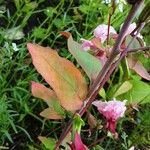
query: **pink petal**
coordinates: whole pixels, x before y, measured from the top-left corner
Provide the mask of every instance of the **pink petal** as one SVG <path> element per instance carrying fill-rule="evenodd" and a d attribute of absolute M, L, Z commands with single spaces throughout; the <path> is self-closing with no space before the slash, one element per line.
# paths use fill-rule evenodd
<path fill-rule="evenodd" d="M 80 135 L 79 135 L 77 131 L 75 134 L 75 141 L 74 142 L 76 150 L 87 150 L 87 148 L 82 142 Z"/>
<path fill-rule="evenodd" d="M 90 50 L 91 47 L 94 46 L 92 42 L 88 40 L 82 39 L 81 38 L 82 44 L 82 46 L 83 50 L 87 51 Z"/>
<path fill-rule="evenodd" d="M 104 24 L 97 26 L 94 31 L 94 35 L 95 37 L 100 39 L 102 44 L 104 41 L 105 43 L 106 38 L 107 40 L 108 25 Z M 110 27 L 110 34 L 116 34 L 116 33 L 115 29 L 111 26 Z"/>
<path fill-rule="evenodd" d="M 71 149 L 72 150 L 88 150 L 88 148 L 84 145 L 78 132 L 75 133 L 75 138 L 74 143 L 70 144 L 69 145 Z"/>
<path fill-rule="evenodd" d="M 131 33 L 136 27 L 136 23 L 132 23 L 129 27 L 126 33 L 126 35 L 132 34 Z"/>
<path fill-rule="evenodd" d="M 131 34 L 132 32 L 136 27 L 136 23 L 135 22 L 131 24 L 128 29 L 125 35 L 126 36 Z M 138 37 L 142 39 L 143 39 L 143 37 L 140 33 L 136 36 Z M 137 33 L 136 31 L 135 34 Z"/>
<path fill-rule="evenodd" d="M 112 132 L 112 133 L 116 133 L 115 128 L 116 130 L 116 121 L 111 121 L 111 120 L 107 122 L 106 127 L 106 128 Z"/>
<path fill-rule="evenodd" d="M 106 118 L 107 122 L 106 128 L 107 127 L 113 134 L 115 131 L 116 123 L 119 118 L 123 117 L 126 110 L 126 105 L 125 107 L 126 101 L 126 100 L 122 102 L 123 101 L 116 101 L 115 99 L 107 102 L 98 101 L 94 101 L 92 104 L 97 107 L 97 108 L 102 115 Z"/>

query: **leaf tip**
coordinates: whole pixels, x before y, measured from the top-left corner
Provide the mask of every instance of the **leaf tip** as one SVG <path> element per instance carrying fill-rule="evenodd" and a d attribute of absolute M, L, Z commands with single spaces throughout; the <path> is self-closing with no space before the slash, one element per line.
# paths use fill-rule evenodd
<path fill-rule="evenodd" d="M 63 36 L 68 39 L 71 35 L 70 32 L 60 31 L 59 33 Z"/>
<path fill-rule="evenodd" d="M 38 86 L 38 83 L 37 83 L 33 81 L 31 81 L 31 91 L 33 96 L 35 96 L 35 90 Z"/>
<path fill-rule="evenodd" d="M 36 47 L 36 44 L 31 43 L 27 43 L 27 48 L 30 54 L 32 55 L 33 51 Z"/>

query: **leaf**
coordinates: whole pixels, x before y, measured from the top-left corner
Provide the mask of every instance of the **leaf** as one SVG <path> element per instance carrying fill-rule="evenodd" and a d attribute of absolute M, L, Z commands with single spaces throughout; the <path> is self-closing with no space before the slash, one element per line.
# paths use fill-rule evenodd
<path fill-rule="evenodd" d="M 114 96 L 115 97 L 116 97 L 127 92 L 132 88 L 132 84 L 128 81 L 123 82 L 122 84 L 115 93 Z"/>
<path fill-rule="evenodd" d="M 56 51 L 55 51 L 50 48 L 43 47 L 35 44 L 28 44 L 28 48 L 30 53 L 32 57 L 33 63 L 38 72 L 41 74 L 48 84 L 52 87 L 56 94 L 59 100 L 61 105 L 67 110 L 74 111 L 80 109 L 86 96 L 87 92 L 87 85 L 85 80 L 81 73 L 74 65 L 74 64 L 67 60 L 59 56 Z"/>
<path fill-rule="evenodd" d="M 93 128 L 97 127 L 97 121 L 95 117 L 88 111 L 87 110 L 87 114 L 88 124 L 89 124 L 91 128 Z"/>
<path fill-rule="evenodd" d="M 129 57 L 128 59 L 127 57 L 129 68 L 133 70 L 143 78 L 150 81 L 150 75 L 139 60 Z"/>
<path fill-rule="evenodd" d="M 95 150 L 104 150 L 100 145 L 96 145 Z"/>
<path fill-rule="evenodd" d="M 57 101 L 58 99 L 56 93 L 54 91 L 47 88 L 43 85 L 39 83 L 37 83 L 33 81 L 31 83 L 31 87 L 32 95 L 35 97 L 43 99 L 48 105 L 49 106 L 51 107 L 52 105 L 52 101 Z"/>
<path fill-rule="evenodd" d="M 54 14 L 57 14 L 57 12 L 56 8 L 51 7 L 47 7 L 45 11 L 43 12 L 50 18 L 52 18 Z"/>
<path fill-rule="evenodd" d="M 129 48 L 131 49 L 138 48 L 142 46 L 143 46 L 143 40 L 139 39 L 141 38 L 136 38 L 136 40 L 135 38 Z M 131 35 L 127 35 L 126 37 L 125 44 L 127 46 L 129 44 L 133 37 Z"/>
<path fill-rule="evenodd" d="M 49 119 L 57 119 L 55 120 L 59 119 L 63 119 L 63 116 L 59 115 L 52 107 L 48 107 L 50 108 L 47 108 L 39 114 L 41 115 L 41 116 L 46 118 Z"/>
<path fill-rule="evenodd" d="M 100 92 L 99 90 L 99 95 L 104 99 L 106 99 L 106 93 L 104 88 L 101 88 Z"/>
<path fill-rule="evenodd" d="M 21 11 L 26 13 L 30 12 L 35 9 L 38 5 L 38 3 L 34 1 L 35 2 L 30 2 L 25 4 L 23 7 L 22 9 L 21 7 Z"/>
<path fill-rule="evenodd" d="M 24 34 L 20 26 L 15 27 L 10 29 L 7 29 L 4 34 L 4 38 L 6 39 L 13 40 L 19 40 L 23 38 L 24 36 Z"/>
<path fill-rule="evenodd" d="M 38 138 L 42 143 L 48 150 L 53 150 L 55 146 L 56 142 L 54 139 L 41 136 L 38 137 Z"/>
<path fill-rule="evenodd" d="M 129 103 L 130 102 L 134 102 L 143 104 L 146 103 L 150 103 L 150 86 L 147 84 L 139 80 L 130 80 L 132 81 L 128 81 L 132 84 L 132 89 L 130 90 L 126 93 L 119 96 L 120 99 L 127 99 Z"/>
<path fill-rule="evenodd" d="M 64 148 L 65 147 L 66 150 L 70 150 L 70 145 L 69 147 L 68 142 L 69 144 L 72 138 L 71 133 L 70 131 L 62 142 L 61 144 Z"/>
<path fill-rule="evenodd" d="M 38 98 L 39 98 L 43 99 L 48 105 L 50 107 L 44 110 L 44 111 L 40 113 L 41 116 L 46 118 L 49 119 L 62 119 L 65 114 L 59 103 L 58 97 L 57 97 L 55 92 L 54 91 L 47 88 L 43 85 L 39 83 L 37 83 L 33 81 L 32 82 L 31 86 L 32 94 L 32 95 Z M 56 107 L 57 105 L 57 109 Z"/>
<path fill-rule="evenodd" d="M 75 114 L 74 118 L 73 119 L 73 132 L 75 133 L 76 132 L 80 133 L 81 129 L 81 127 L 85 125 L 85 124 L 80 115 L 79 114 Z"/>
<path fill-rule="evenodd" d="M 47 29 L 38 27 L 35 27 L 33 30 L 33 36 L 38 39 L 40 39 L 44 38 L 47 31 Z"/>
<path fill-rule="evenodd" d="M 101 64 L 99 60 L 95 57 L 89 53 L 83 50 L 80 44 L 74 41 L 71 34 L 68 32 L 62 32 L 60 33 L 68 38 L 68 48 L 70 53 L 75 57 L 77 61 L 81 66 L 86 73 L 90 79 L 90 80 L 94 80 L 97 76 L 101 69 Z"/>

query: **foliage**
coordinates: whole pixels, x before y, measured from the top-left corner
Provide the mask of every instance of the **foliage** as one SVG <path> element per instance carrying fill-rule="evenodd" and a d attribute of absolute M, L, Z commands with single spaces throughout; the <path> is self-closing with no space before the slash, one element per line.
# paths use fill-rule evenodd
<path fill-rule="evenodd" d="M 0 109 L 0 145 L 4 145 L 0 149 L 7 147 L 17 149 L 45 149 L 43 145 L 39 143 L 38 136 L 40 135 L 53 138 L 58 139 L 61 131 L 61 127 L 64 125 L 66 120 L 72 116 L 72 113 L 66 111 L 59 102 L 57 103 L 49 103 L 49 98 L 37 95 L 41 92 L 41 88 L 45 89 L 44 93 L 50 93 L 58 100 L 55 93 L 50 90 L 49 86 L 38 74 L 33 67 L 31 63 L 31 59 L 26 48 L 26 43 L 33 41 L 33 42 L 41 44 L 45 46 L 49 46 L 57 50 L 59 55 L 71 61 L 69 62 L 60 57 L 56 54 L 52 54 L 58 58 L 61 62 L 65 62 L 64 69 L 66 64 L 81 74 L 79 78 L 83 78 L 76 85 L 83 83 L 85 87 L 90 84 L 88 78 L 93 79 L 94 72 L 91 76 L 91 67 L 98 74 L 101 65 L 93 55 L 93 53 L 86 53 L 75 48 L 81 55 L 73 54 L 72 48 L 73 44 L 78 47 L 78 43 L 74 40 L 78 41 L 82 38 L 91 39 L 93 30 L 97 26 L 103 23 L 107 24 L 108 20 L 108 16 L 111 9 L 111 4 L 102 3 L 98 0 L 76 1 L 71 0 L 67 1 L 63 0 L 60 1 L 56 0 L 49 1 L 43 0 L 30 1 L 30 0 L 21 1 L 23 0 L 5 1 L 1 0 L 0 3 L 0 62 L 0 100 L 1 104 Z M 89 126 L 86 122 L 88 118 L 84 117 L 85 126 L 81 130 L 82 134 L 81 135 L 85 144 L 89 145 L 96 141 L 96 139 L 101 139 L 100 146 L 97 145 L 94 149 L 128 149 L 133 145 L 138 148 L 144 149 L 148 148 L 149 142 L 149 117 L 149 107 L 150 95 L 149 82 L 138 75 L 135 75 L 137 71 L 132 67 L 133 71 L 129 70 L 127 60 L 123 62 L 112 75 L 97 98 L 104 100 L 109 100 L 116 96 L 119 100 L 128 99 L 129 101 L 129 112 L 127 112 L 126 117 L 119 121 L 117 129 L 119 135 L 125 133 L 125 136 L 116 141 L 104 131 L 101 130 L 102 124 L 102 118 L 98 115 L 96 110 L 92 107 L 89 109 L 94 116 L 98 124 L 95 129 L 90 129 L 91 135 L 89 137 Z M 126 4 L 123 8 L 125 10 L 121 13 L 118 7 L 111 19 L 111 24 L 117 31 L 119 34 L 120 27 L 129 10 L 130 6 Z M 66 42 L 64 42 L 64 38 L 60 35 L 59 31 L 67 31 L 71 32 L 75 40 L 71 39 L 71 41 L 69 52 L 66 47 Z M 30 87 L 30 81 L 37 81 L 33 83 L 36 87 L 40 87 L 38 93 L 32 95 L 42 99 L 48 104 L 48 107 L 53 107 L 56 113 L 47 107 L 43 101 L 38 100 L 31 96 Z M 150 71 L 149 64 L 149 60 L 144 57 L 145 54 L 138 52 L 135 57 L 137 58 L 146 70 Z M 149 45 L 149 22 L 142 32 L 142 34 L 147 45 Z M 45 109 L 45 112 L 41 112 L 41 115 L 47 118 L 52 117 L 52 112 L 54 119 L 61 116 L 65 116 L 68 118 L 60 120 L 46 120 L 40 117 L 39 113 Z M 67 107 L 65 100 L 69 100 L 68 95 L 62 99 L 61 95 L 59 95 L 60 102 L 68 109 L 72 111 L 74 105 Z M 87 93 L 86 90 L 81 94 L 82 90 L 75 88 L 82 96 L 80 106 L 83 102 L 83 100 Z M 68 89 L 70 92 L 70 86 L 64 85 L 66 89 L 63 94 L 68 94 Z M 76 77 L 76 73 L 72 75 L 69 75 L 69 80 Z M 60 67 L 56 59 L 55 62 L 58 68 Z M 75 85 L 74 79 L 71 80 L 71 84 Z M 141 102 L 139 106 L 132 104 Z M 76 104 L 74 109 L 77 110 L 77 102 Z M 88 82 L 85 83 L 84 76 Z M 136 111 L 138 107 L 140 107 L 138 112 Z M 86 57 L 88 57 L 88 64 L 86 59 Z M 102 139 L 104 134 L 106 138 Z M 51 63 L 51 59 L 47 61 Z M 49 144 L 53 144 L 51 140 Z M 55 87 L 55 92 L 58 90 Z M 80 59 L 84 60 L 82 63 Z M 71 93 L 75 91 L 72 89 Z M 96 64 L 97 67 L 93 68 Z M 63 76 L 65 73 L 61 73 Z"/>

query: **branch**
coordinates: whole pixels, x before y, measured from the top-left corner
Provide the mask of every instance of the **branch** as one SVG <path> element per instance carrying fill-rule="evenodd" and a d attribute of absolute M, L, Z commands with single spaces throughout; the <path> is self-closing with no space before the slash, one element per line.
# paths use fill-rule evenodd
<path fill-rule="evenodd" d="M 109 78 L 111 74 L 116 67 L 122 59 L 126 54 L 129 48 L 129 46 L 122 52 L 119 58 L 120 59 L 115 60 L 116 57 L 117 59 L 119 52 L 120 54 L 120 46 L 124 38 L 125 34 L 128 29 L 129 26 L 132 22 L 136 13 L 143 2 L 143 0 L 139 2 L 138 2 L 134 5 L 130 11 L 130 12 L 127 18 L 126 19 L 124 24 L 118 37 L 114 46 L 111 54 L 109 59 L 107 61 L 102 69 L 99 74 L 95 81 L 93 83 L 90 89 L 84 104 L 80 111 L 75 112 L 78 113 L 81 117 L 95 99 L 99 91 L 103 86 Z M 70 131 L 72 127 L 72 120 L 71 118 L 68 124 L 67 123 L 67 128 L 65 128 L 63 133 L 61 134 L 60 138 L 55 147 L 54 150 L 57 150 L 60 145 Z M 130 45 L 132 42 L 129 43 L 129 44 Z M 134 37 L 133 38 L 134 40 Z"/>
<path fill-rule="evenodd" d="M 129 54 L 131 52 L 143 51 L 147 51 L 150 50 L 150 46 L 146 47 L 142 47 L 131 49 L 128 50 Z"/>

